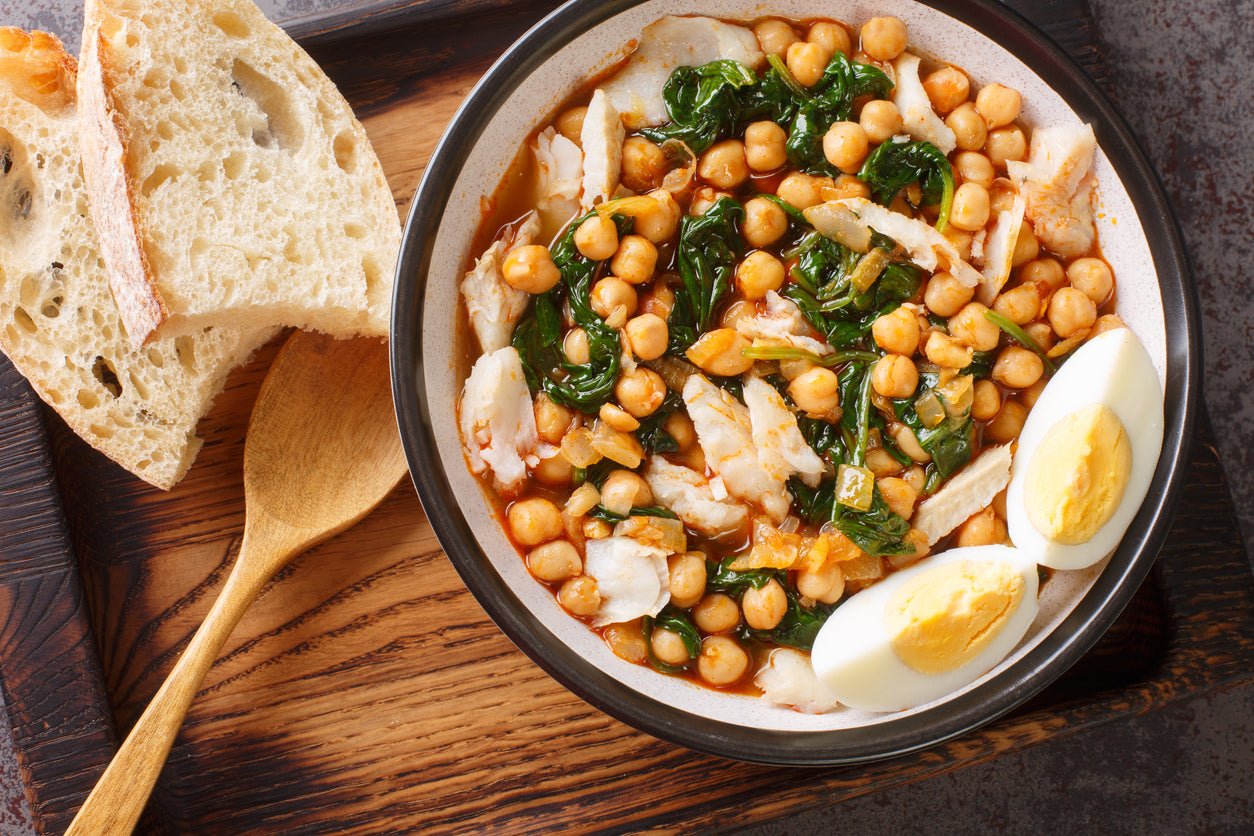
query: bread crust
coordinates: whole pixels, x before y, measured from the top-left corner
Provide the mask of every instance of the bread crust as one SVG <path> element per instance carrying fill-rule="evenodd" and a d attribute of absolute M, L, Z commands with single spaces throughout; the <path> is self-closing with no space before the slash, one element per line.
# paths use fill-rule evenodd
<path fill-rule="evenodd" d="M 129 339 L 136 347 L 151 342 L 156 331 L 169 317 L 168 309 L 156 285 L 143 244 L 142 220 L 139 211 L 135 185 L 127 164 L 130 135 L 126 120 L 115 106 L 109 83 L 110 73 L 103 56 L 107 53 L 93 2 L 88 4 L 78 74 L 78 97 L 81 155 L 91 214 L 114 298 Z"/>

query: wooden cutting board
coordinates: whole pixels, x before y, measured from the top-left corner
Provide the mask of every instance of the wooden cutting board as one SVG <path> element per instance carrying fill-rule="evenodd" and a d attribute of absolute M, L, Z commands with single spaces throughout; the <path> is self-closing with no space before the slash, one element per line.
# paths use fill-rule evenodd
<path fill-rule="evenodd" d="M 449 829 L 682 828 L 762 821 L 942 773 L 1098 723 L 1254 677 L 1254 593 L 1224 477 L 1204 426 L 1178 518 L 1151 580 L 1096 650 L 1034 703 L 984 729 L 926 752 L 879 764 L 802 772 L 713 760 L 642 735 L 591 708 L 550 680 L 496 630 L 462 585 L 442 553 L 409 484 L 399 489 L 364 523 L 299 560 L 272 583 L 237 630 L 208 678 L 158 785 L 142 827 L 151 832 L 397 831 L 436 825 Z M 240 458 L 250 405 L 276 345 L 235 375 L 204 425 L 205 447 L 186 481 L 167 495 L 147 487 L 88 449 L 38 403 L 7 363 L 0 363 L 0 676 L 36 824 L 45 832 L 61 832 L 109 758 L 118 732 L 129 727 L 205 614 L 237 549 L 243 517 Z M 442 128 L 475 81 L 508 43 L 554 4 L 550 2 L 371 2 L 368 17 L 302 21 L 294 29 L 361 113 L 403 211 Z M 1080 0 L 1019 2 L 1093 71 L 1100 74 L 1090 17 Z"/>

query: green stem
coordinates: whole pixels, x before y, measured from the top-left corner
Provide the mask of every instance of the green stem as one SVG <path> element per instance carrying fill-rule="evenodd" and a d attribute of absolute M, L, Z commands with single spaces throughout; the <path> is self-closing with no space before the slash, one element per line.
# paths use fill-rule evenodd
<path fill-rule="evenodd" d="M 1056 367 L 1043 349 L 1019 326 L 1000 314 L 992 310 L 986 310 L 984 314 L 985 318 L 994 324 L 1010 337 L 1021 345 L 1037 354 L 1041 359 L 1045 367 L 1051 374 L 1056 371 Z"/>
<path fill-rule="evenodd" d="M 742 351 L 744 357 L 756 360 L 805 360 L 828 368 L 847 362 L 856 361 L 870 363 L 879 359 L 878 355 L 871 351 L 853 350 L 837 351 L 831 354 L 819 355 L 808 350 L 783 346 L 750 346 Z"/>

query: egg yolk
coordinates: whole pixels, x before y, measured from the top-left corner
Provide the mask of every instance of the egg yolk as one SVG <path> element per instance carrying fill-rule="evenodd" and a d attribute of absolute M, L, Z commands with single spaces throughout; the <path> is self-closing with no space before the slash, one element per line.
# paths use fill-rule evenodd
<path fill-rule="evenodd" d="M 1002 562 L 966 560 L 944 565 L 920 574 L 902 586 L 889 601 L 886 615 L 891 646 L 902 662 L 920 673 L 934 675 L 957 669 L 978 655 L 1000 631 L 1021 602 L 1025 593 L 1025 582 L 1021 574 Z"/>
<path fill-rule="evenodd" d="M 1124 426 L 1116 414 L 1106 405 L 1093 404 L 1061 419 L 1044 436 L 1030 463 L 1026 478 L 1024 498 L 1027 514 L 1034 527 L 1045 537 L 1060 544 L 1073 545 L 1088 542 L 1114 514 L 1126 489 L 1131 474 L 1131 444 Z"/>

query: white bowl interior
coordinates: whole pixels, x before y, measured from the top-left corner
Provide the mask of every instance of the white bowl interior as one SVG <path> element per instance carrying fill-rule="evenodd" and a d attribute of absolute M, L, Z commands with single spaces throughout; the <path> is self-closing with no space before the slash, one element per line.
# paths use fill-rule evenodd
<path fill-rule="evenodd" d="M 677 3 L 672 0 L 651 0 L 603 22 L 556 53 L 518 87 L 491 120 L 459 174 L 435 239 L 423 307 L 422 354 L 427 359 L 425 385 L 439 454 L 471 529 L 494 567 L 534 617 L 554 635 L 612 677 L 647 696 L 689 712 L 725 722 L 761 728 L 798 731 L 830 730 L 890 721 L 931 707 L 894 714 L 870 714 L 843 709 L 824 715 L 806 715 L 750 697 L 718 693 L 616 658 L 596 634 L 562 611 L 549 591 L 533 580 L 502 529 L 478 482 L 468 473 L 457 429 L 455 402 L 461 386 L 454 357 L 452 316 L 457 304 L 458 285 L 479 217 L 480 198 L 492 194 L 528 134 L 589 76 L 619 60 L 645 25 L 666 14 L 704 14 L 727 19 L 749 20 L 767 13 L 798 19 L 824 15 L 855 23 L 876 15 L 893 14 L 908 23 L 912 49 L 960 65 L 978 86 L 999 81 L 1023 92 L 1023 119 L 1028 125 L 1077 124 L 1082 119 L 1022 61 L 974 29 L 934 9 L 905 0 L 879 0 L 875 3 L 818 4 L 810 0 L 780 0 L 767 4 L 744 0 L 705 0 Z M 1099 150 L 1096 166 L 1100 201 L 1098 225 L 1102 252 L 1113 267 L 1118 288 L 1117 311 L 1146 345 L 1161 378 L 1165 382 L 1166 354 L 1164 316 L 1156 272 L 1138 214 L 1104 152 Z M 1056 573 L 1043 590 L 1039 614 L 1020 646 L 1008 659 L 972 686 L 993 677 L 1040 642 L 1077 606 L 1106 564 L 1105 560 L 1088 570 Z"/>

